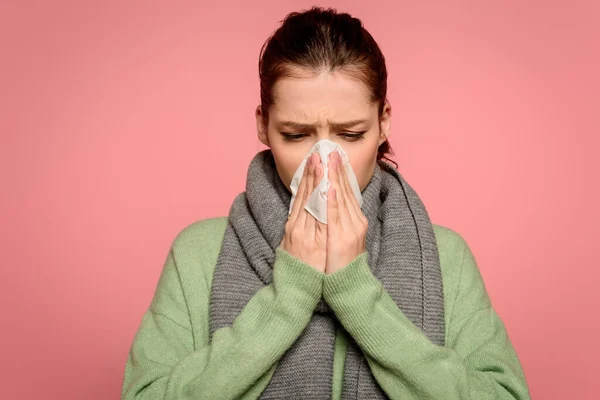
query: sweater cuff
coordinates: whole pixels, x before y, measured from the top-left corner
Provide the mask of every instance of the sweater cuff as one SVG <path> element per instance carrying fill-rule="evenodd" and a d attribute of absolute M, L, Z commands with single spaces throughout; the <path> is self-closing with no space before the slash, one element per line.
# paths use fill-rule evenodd
<path fill-rule="evenodd" d="M 304 311 L 312 313 L 322 297 L 324 273 L 317 270 L 309 264 L 305 263 L 284 250 L 279 246 L 275 253 L 275 259 L 273 269 L 273 284 L 277 293 L 287 297 L 291 297 L 297 307 Z"/>
<path fill-rule="evenodd" d="M 368 252 L 365 251 L 359 255 L 346 266 L 332 274 L 325 276 L 323 286 L 323 296 L 325 300 L 331 307 L 341 320 L 355 320 L 361 316 L 370 313 L 370 308 L 374 303 L 376 299 L 368 299 L 364 296 L 372 297 L 375 294 L 380 293 L 382 286 L 378 279 L 373 275 L 368 262 Z"/>

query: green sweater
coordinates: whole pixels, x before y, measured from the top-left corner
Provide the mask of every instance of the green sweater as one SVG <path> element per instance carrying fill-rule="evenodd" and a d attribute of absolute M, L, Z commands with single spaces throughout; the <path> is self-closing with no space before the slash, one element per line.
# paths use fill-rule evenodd
<path fill-rule="evenodd" d="M 302 333 L 321 297 L 325 299 L 342 325 L 336 335 L 333 372 L 333 400 L 341 397 L 347 335 L 351 335 L 361 348 L 378 383 L 391 399 L 530 399 L 527 383 L 521 366 L 502 321 L 493 308 L 472 252 L 460 235 L 451 229 L 434 224 L 441 265 L 445 306 L 445 347 L 434 344 L 403 313 L 371 272 L 365 252 L 343 268 L 330 275 L 323 274 L 280 248 L 276 250 L 272 283 L 259 290 L 244 307 L 231 326 L 218 329 L 209 342 L 209 309 L 212 278 L 228 217 L 218 217 L 195 222 L 182 230 L 174 240 L 165 262 L 151 304 L 143 316 L 127 357 L 121 399 L 257 399 L 270 380 L 280 358 Z"/>

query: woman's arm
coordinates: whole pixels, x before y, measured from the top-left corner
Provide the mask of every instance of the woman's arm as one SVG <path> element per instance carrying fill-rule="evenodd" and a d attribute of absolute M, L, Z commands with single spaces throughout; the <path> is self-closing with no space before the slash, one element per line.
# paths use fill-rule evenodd
<path fill-rule="evenodd" d="M 503 323 L 492 307 L 481 276 L 471 252 L 466 243 L 460 237 L 460 244 L 464 246 L 461 276 L 445 346 L 436 345 L 401 311 L 373 274 L 368 264 L 368 253 L 364 252 L 342 269 L 324 278 L 324 298 L 334 311 L 344 327 L 360 346 L 378 383 L 391 399 L 470 399 L 474 400 L 491 399 L 530 399 L 527 384 L 519 361 L 507 334 Z"/>
<path fill-rule="evenodd" d="M 122 391 L 122 400 L 147 399 L 190 399 L 203 398 L 212 399 L 257 398 L 268 383 L 280 358 L 299 336 L 308 323 L 317 304 L 321 297 L 324 274 L 295 258 L 278 247 L 274 263 L 273 282 L 256 293 L 250 300 L 230 326 L 215 330 L 211 343 L 201 343 L 203 334 L 193 332 L 188 307 L 195 306 L 186 302 L 175 257 L 170 250 L 150 307 L 144 315 L 133 342 L 127 360 Z M 198 284 L 196 290 L 207 292 L 209 285 Z M 209 299 L 210 295 L 206 292 L 202 298 Z"/>

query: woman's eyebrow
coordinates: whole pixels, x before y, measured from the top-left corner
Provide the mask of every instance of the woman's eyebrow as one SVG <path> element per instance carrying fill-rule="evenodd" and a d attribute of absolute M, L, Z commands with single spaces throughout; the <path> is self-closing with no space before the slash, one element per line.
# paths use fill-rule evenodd
<path fill-rule="evenodd" d="M 277 124 L 277 125 L 298 130 L 311 131 L 316 130 L 317 124 L 308 124 L 291 121 L 283 121 Z M 329 122 L 328 125 L 333 129 L 338 129 L 340 130 L 349 128 L 358 125 L 362 123 L 366 123 L 369 121 L 365 119 L 357 119 L 359 120 L 354 120 L 342 122 Z"/>

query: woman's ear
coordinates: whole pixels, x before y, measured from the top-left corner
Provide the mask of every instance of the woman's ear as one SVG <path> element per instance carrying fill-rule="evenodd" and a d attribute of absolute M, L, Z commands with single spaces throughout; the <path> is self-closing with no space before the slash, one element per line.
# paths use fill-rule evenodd
<path fill-rule="evenodd" d="M 257 128 L 257 134 L 260 141 L 265 145 L 269 147 L 268 132 L 268 128 L 265 123 L 263 116 L 262 110 L 262 106 L 258 105 L 256 109 L 255 113 Z"/>
<path fill-rule="evenodd" d="M 380 131 L 379 146 L 387 140 L 388 140 L 391 133 L 391 106 L 390 101 L 386 99 L 379 122 L 380 126 Z"/>

